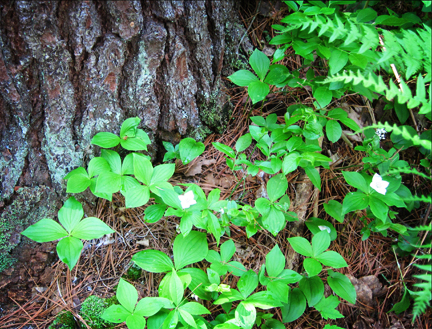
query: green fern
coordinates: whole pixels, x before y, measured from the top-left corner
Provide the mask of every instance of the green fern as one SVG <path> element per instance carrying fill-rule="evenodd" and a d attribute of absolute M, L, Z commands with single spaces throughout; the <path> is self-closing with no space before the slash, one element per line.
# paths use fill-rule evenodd
<path fill-rule="evenodd" d="M 428 203 L 432 203 L 432 195 L 427 196 L 425 195 L 421 195 L 419 196 L 415 196 L 404 199 L 407 201 L 416 201 Z"/>
<path fill-rule="evenodd" d="M 421 172 L 420 172 L 414 168 L 398 168 L 396 169 L 391 169 L 386 172 L 387 175 L 393 175 L 402 173 L 407 174 L 413 174 L 427 179 L 432 180 L 432 178 L 429 176 Z"/>

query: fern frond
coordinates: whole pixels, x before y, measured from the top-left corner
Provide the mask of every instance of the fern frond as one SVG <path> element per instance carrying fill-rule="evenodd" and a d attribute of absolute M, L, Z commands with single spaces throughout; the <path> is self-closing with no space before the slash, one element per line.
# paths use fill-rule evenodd
<path fill-rule="evenodd" d="M 416 283 L 412 286 L 419 288 L 420 289 L 413 294 L 414 298 L 413 313 L 413 323 L 415 320 L 415 318 L 425 312 L 426 308 L 430 305 L 430 301 L 432 300 L 432 273 L 426 273 L 421 275 L 412 275 L 415 277 L 425 281 L 425 282 Z"/>
<path fill-rule="evenodd" d="M 419 196 L 415 196 L 408 198 L 404 199 L 407 201 L 416 201 L 428 203 L 432 203 L 432 195 L 427 196 L 423 195 Z"/>
<path fill-rule="evenodd" d="M 423 225 L 417 226 L 413 228 L 410 228 L 410 230 L 415 231 L 432 231 L 432 222 L 428 225 Z"/>
<path fill-rule="evenodd" d="M 432 180 L 432 178 L 429 176 L 425 174 L 420 172 L 414 168 L 399 168 L 395 169 L 392 169 L 387 171 L 386 174 L 391 174 L 389 175 L 402 173 L 407 174 L 413 174 L 427 179 Z"/>
<path fill-rule="evenodd" d="M 378 33 L 374 27 L 369 25 L 363 24 L 361 26 L 364 32 L 364 34 L 361 40 L 363 44 L 359 50 L 358 52 L 359 54 L 363 53 L 367 50 L 370 49 L 375 50 L 379 43 L 379 40 Z"/>

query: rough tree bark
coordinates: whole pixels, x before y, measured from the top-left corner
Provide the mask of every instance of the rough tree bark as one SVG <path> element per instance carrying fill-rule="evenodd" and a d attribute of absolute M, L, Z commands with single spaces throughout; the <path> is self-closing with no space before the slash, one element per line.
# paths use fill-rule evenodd
<path fill-rule="evenodd" d="M 74 168 L 85 165 L 99 150 L 89 144 L 92 136 L 99 131 L 119 132 L 120 124 L 128 117 L 137 116 L 141 118 L 141 127 L 147 131 L 156 145 L 161 139 L 175 141 L 187 135 L 200 139 L 213 130 L 223 127 L 229 113 L 221 81 L 222 70 L 227 66 L 245 31 L 238 22 L 234 0 L 126 1 L 33 1 L 4 1 L 0 3 L 0 185 L 0 272 L 12 264 L 12 255 L 19 252 L 19 247 L 11 254 L 12 249 L 23 240 L 19 233 L 32 222 L 43 217 L 54 217 L 65 196 L 64 176 Z M 154 157 L 157 153 L 157 146 L 149 151 Z"/>

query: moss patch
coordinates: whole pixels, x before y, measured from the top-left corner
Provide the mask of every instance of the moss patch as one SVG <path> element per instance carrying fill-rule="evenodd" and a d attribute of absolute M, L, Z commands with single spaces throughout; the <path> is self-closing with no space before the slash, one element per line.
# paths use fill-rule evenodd
<path fill-rule="evenodd" d="M 54 321 L 48 328 L 49 329 L 73 329 L 77 328 L 76 323 L 74 317 L 71 312 L 67 311 L 68 312 L 62 312 L 58 314 Z"/>

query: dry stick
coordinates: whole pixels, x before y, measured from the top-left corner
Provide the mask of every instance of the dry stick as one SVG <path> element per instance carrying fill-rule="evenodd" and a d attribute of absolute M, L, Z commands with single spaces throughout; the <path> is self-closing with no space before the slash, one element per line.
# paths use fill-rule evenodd
<path fill-rule="evenodd" d="M 399 87 L 399 88 L 403 94 L 403 90 L 401 84 L 401 80 L 397 70 L 394 64 L 390 64 L 390 65 L 398 83 Z M 416 122 L 413 112 L 411 108 L 409 108 L 410 115 L 412 119 L 416 130 L 419 135 L 419 129 Z M 379 36 L 379 41 L 382 46 L 384 51 L 386 51 L 386 49 L 384 45 L 384 43 L 381 36 Z"/>

